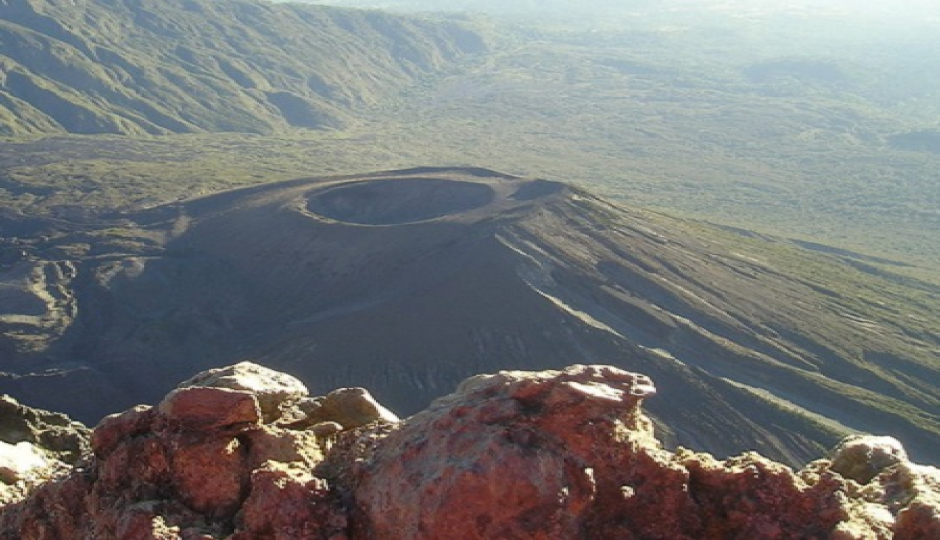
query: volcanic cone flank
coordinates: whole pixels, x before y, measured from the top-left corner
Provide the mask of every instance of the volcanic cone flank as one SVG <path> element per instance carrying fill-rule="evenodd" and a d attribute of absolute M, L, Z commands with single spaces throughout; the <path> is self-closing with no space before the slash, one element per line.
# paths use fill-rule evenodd
<path fill-rule="evenodd" d="M 30 286 L 57 287 L 77 313 L 71 318 L 47 319 L 31 335 L 31 350 L 8 334 L 0 345 L 15 352 L 0 385 L 31 402 L 93 420 L 119 406 L 156 401 L 177 381 L 200 370 L 247 358 L 294 373 L 316 392 L 344 386 L 366 386 L 398 413 L 413 413 L 469 375 L 503 369 L 547 369 L 577 361 L 610 363 L 651 375 L 671 398 L 651 401 L 649 409 L 668 444 L 692 444 L 723 455 L 751 448 L 791 463 L 802 462 L 856 429 L 900 436 L 913 456 L 926 460 L 940 439 L 940 402 L 924 381 L 938 379 L 938 367 L 917 356 L 937 346 L 927 337 L 913 337 L 888 324 L 863 324 L 849 300 L 775 263 L 769 255 L 784 253 L 806 266 L 837 263 L 777 243 L 768 248 L 726 231 L 637 209 L 618 206 L 561 183 L 467 168 L 421 168 L 353 176 L 300 179 L 227 192 L 155 208 L 101 225 L 146 239 L 132 252 L 118 250 L 54 263 L 76 269 L 58 282 Z M 47 390 L 66 381 L 93 381 L 97 390 L 80 404 Z M 71 238 L 50 240 L 49 252 L 64 253 Z M 887 368 L 873 368 L 866 358 L 880 358 Z M 46 340 L 37 354 L 36 335 Z"/>

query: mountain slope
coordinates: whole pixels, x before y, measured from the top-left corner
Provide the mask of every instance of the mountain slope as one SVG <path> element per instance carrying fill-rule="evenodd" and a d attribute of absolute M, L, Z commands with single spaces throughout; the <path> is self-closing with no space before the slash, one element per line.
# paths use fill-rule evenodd
<path fill-rule="evenodd" d="M 525 0 L 509 3 L 496 0 L 458 0 L 454 1 L 412 0 L 322 0 L 321 4 L 353 7 L 367 9 L 380 9 L 426 11 L 478 12 L 532 16 L 555 15 L 565 15 L 604 14 L 628 12 L 650 7 L 651 2 L 647 0 L 631 0 L 627 2 L 611 0 L 591 0 L 574 3 L 563 0 Z"/>
<path fill-rule="evenodd" d="M 940 378 L 936 324 L 937 290 L 907 287 L 841 263 L 838 259 L 633 208 L 614 206 L 565 184 L 513 177 L 482 169 L 427 169 L 356 176 L 302 179 L 216 194 L 70 230 L 62 223 L 32 224 L 32 237 L 6 249 L 7 267 L 0 275 L 3 372 L 0 388 L 31 404 L 66 411 L 87 420 L 140 401 L 154 401 L 179 379 L 205 368 L 247 358 L 296 374 L 317 391 L 351 385 L 367 386 L 399 413 L 412 413 L 471 373 L 509 368 L 544 369 L 579 362 L 605 362 L 649 374 L 671 398 L 648 403 L 653 414 L 671 426 L 662 433 L 671 443 L 694 444 L 725 455 L 752 447 L 794 463 L 813 455 L 852 429 L 888 433 L 901 438 L 916 457 L 927 461 L 940 438 L 940 400 L 933 389 Z"/>
<path fill-rule="evenodd" d="M 276 5 L 254 1 L 164 0 L 0 0 L 0 134 L 18 135 L 49 132 L 151 134 L 210 131 L 274 132 L 292 127 L 311 128 L 339 127 L 349 119 L 350 110 L 373 102 L 464 55 L 486 50 L 482 36 L 456 24 L 314 6 Z"/>

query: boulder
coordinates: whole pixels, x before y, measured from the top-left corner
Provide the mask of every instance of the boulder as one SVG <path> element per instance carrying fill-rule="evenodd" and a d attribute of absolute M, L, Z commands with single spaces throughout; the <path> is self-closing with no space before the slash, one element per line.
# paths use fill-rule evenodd
<path fill-rule="evenodd" d="M 104 418 L 92 433 L 92 450 L 65 479 L 36 486 L 29 501 L 0 509 L 0 536 L 28 539 L 63 538 L 222 539 L 234 533 L 239 539 L 336 538 L 334 532 L 345 528 L 345 516 L 324 478 L 315 478 L 312 471 L 322 459 L 321 437 L 314 431 L 287 429 L 275 423 L 294 401 L 306 396 L 306 389 L 295 378 L 250 364 L 244 363 L 199 374 L 168 394 L 157 407 L 141 406 Z M 290 522 L 320 515 L 330 526 Z M 285 530 L 274 533 L 271 528 L 283 524 Z"/>
<path fill-rule="evenodd" d="M 306 429 L 313 433 L 318 437 L 326 439 L 335 437 L 344 430 L 343 426 L 337 422 L 328 421 L 326 422 L 319 422 Z"/>
<path fill-rule="evenodd" d="M 34 487 L 67 472 L 70 464 L 76 463 L 89 448 L 89 430 L 83 425 L 62 414 L 36 409 L 20 404 L 10 396 L 2 395 L 0 399 L 0 505 L 9 504 L 20 500 Z"/>
<path fill-rule="evenodd" d="M 346 540 L 347 518 L 345 510 L 339 505 L 326 480 L 314 476 L 310 470 L 276 462 L 269 462 L 252 473 L 250 494 L 237 517 L 238 531 L 231 540 Z"/>
<path fill-rule="evenodd" d="M 641 409 L 642 401 L 656 393 L 650 378 L 608 366 L 573 366 L 564 370 L 534 373 L 506 372 L 471 379 L 426 411 L 402 422 L 396 429 L 365 445 L 365 456 L 352 461 L 348 490 L 362 519 L 354 523 L 353 538 L 452 538 L 455 530 L 465 539 L 510 538 L 732 538 L 810 537 L 830 532 L 843 516 L 837 492 L 829 485 L 808 486 L 784 466 L 750 454 L 733 461 L 723 463 L 708 456 L 677 455 L 663 450 L 653 436 L 652 425 Z M 343 455 L 335 450 L 329 460 Z"/>
<path fill-rule="evenodd" d="M 819 460 L 801 473 L 752 452 L 723 461 L 691 450 L 667 451 L 653 437 L 652 427 L 640 404 L 656 392 L 649 378 L 606 366 L 573 366 L 564 370 L 532 373 L 508 372 L 470 378 L 453 394 L 437 401 L 427 410 L 394 425 L 343 433 L 319 470 L 335 481 L 351 504 L 350 538 L 475 539 L 498 538 L 660 538 L 685 539 L 764 538 L 839 538 L 843 539 L 940 538 L 934 526 L 940 505 L 929 497 L 940 494 L 940 486 L 931 483 L 936 468 L 914 466 L 888 441 L 868 441 L 853 459 L 852 470 L 882 471 L 866 487 L 832 469 L 832 460 Z M 860 447 L 847 441 L 835 455 L 845 457 L 848 448 Z M 902 499 L 892 504 L 892 494 L 903 493 Z"/>
<path fill-rule="evenodd" d="M 66 463 L 74 463 L 89 449 L 90 430 L 82 424 L 72 420 L 64 414 L 32 408 L 21 404 L 8 395 L 0 395 L 0 441 L 12 444 L 26 441 L 34 444 L 50 457 Z"/>
<path fill-rule="evenodd" d="M 150 405 L 139 405 L 124 412 L 110 415 L 101 420 L 95 428 L 91 437 L 91 446 L 93 451 L 98 458 L 103 459 L 124 442 L 132 438 L 150 431 L 156 412 Z"/>
<path fill-rule="evenodd" d="M 163 399 L 158 408 L 161 418 L 173 425 L 192 430 L 232 429 L 236 430 L 245 429 L 259 424 L 262 418 L 257 396 L 249 392 L 213 387 L 185 387 L 174 390 Z"/>
<path fill-rule="evenodd" d="M 0 468 L 6 450 L 24 470 L 0 469 L 26 499 L 0 508 L 0 537 L 25 539 L 92 538 L 238 540 L 368 540 L 378 538 L 477 540 L 496 538 L 541 539 L 647 538 L 692 539 L 758 538 L 909 539 L 940 538 L 940 470 L 911 463 L 900 445 L 890 438 L 854 437 L 843 442 L 827 459 L 816 460 L 799 472 L 752 452 L 724 460 L 686 449 L 667 451 L 657 441 L 641 403 L 657 391 L 648 377 L 607 366 L 574 366 L 561 370 L 537 372 L 508 371 L 470 378 L 427 410 L 399 422 L 361 389 L 341 389 L 319 399 L 292 392 L 274 400 L 269 385 L 229 387 L 186 384 L 170 393 L 157 408 L 141 406 L 103 420 L 94 431 L 91 452 L 67 474 L 37 486 L 20 481 L 41 465 L 42 451 L 21 442 L 0 447 Z M 270 414 L 262 414 L 260 401 L 267 400 Z M 214 372 L 243 371 L 235 366 Z M 194 380 L 217 380 L 207 374 Z"/>
<path fill-rule="evenodd" d="M 186 507 L 211 520 L 223 520 L 233 518 L 245 498 L 251 473 L 248 463 L 249 448 L 242 440 L 232 437 L 202 437 L 178 442 L 173 446 L 169 472 L 173 490 Z"/>
<path fill-rule="evenodd" d="M 307 387 L 298 379 L 288 374 L 276 371 L 254 363 L 245 361 L 234 365 L 205 371 L 198 374 L 180 384 L 177 388 L 200 387 L 214 387 L 249 392 L 257 399 L 263 417 L 266 422 L 272 422 L 279 419 L 284 409 L 292 403 L 308 395 Z"/>
<path fill-rule="evenodd" d="M 327 422 L 339 424 L 345 429 L 353 429 L 377 422 L 395 423 L 399 421 L 398 416 L 377 402 L 371 394 L 365 388 L 343 388 L 332 391 L 324 397 L 309 398 L 298 402 L 298 409 L 301 413 L 301 418 L 294 425 L 298 427 L 311 426 Z"/>
<path fill-rule="evenodd" d="M 845 439 L 831 451 L 831 462 L 830 469 L 846 478 L 851 479 L 861 484 L 867 484 L 880 473 L 891 466 L 907 461 L 907 455 L 901 443 L 894 437 L 862 435 L 855 435 Z"/>

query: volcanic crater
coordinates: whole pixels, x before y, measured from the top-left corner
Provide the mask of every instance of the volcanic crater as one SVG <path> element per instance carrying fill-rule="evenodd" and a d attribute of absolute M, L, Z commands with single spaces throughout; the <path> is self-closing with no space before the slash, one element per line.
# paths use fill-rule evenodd
<path fill-rule="evenodd" d="M 100 232 L 81 230 L 32 241 L 34 258 L 7 268 L 0 283 L 32 303 L 7 304 L 0 320 L 0 390 L 42 408 L 66 411 L 88 422 L 140 402 L 155 402 L 179 380 L 201 370 L 247 359 L 293 373 L 315 391 L 365 385 L 397 413 L 414 413 L 470 375 L 504 369 L 542 370 L 579 362 L 607 363 L 651 375 L 671 398 L 650 400 L 649 411 L 665 425 L 659 433 L 668 444 L 695 445 L 724 456 L 751 448 L 794 464 L 814 456 L 850 431 L 889 433 L 902 439 L 915 459 L 930 460 L 940 439 L 934 364 L 896 355 L 898 350 L 933 350 L 936 341 L 917 341 L 884 323 L 878 333 L 854 323 L 842 301 L 775 267 L 740 239 L 702 225 L 611 203 L 564 183 L 515 177 L 483 169 L 427 168 L 291 180 L 213 194 L 121 216 L 100 224 Z M 852 356 L 857 349 L 894 363 L 903 377 L 871 371 Z M 24 327 L 29 305 L 47 305 L 37 324 Z M 96 238 L 110 239 L 94 252 L 82 256 L 81 246 Z M 918 426 L 911 422 L 907 410 L 925 411 Z"/>
<path fill-rule="evenodd" d="M 416 178 L 382 179 L 343 183 L 318 190 L 308 196 L 307 209 L 317 215 L 339 222 L 375 226 L 398 225 L 428 221 L 474 210 L 492 204 L 497 194 L 491 186 L 481 183 L 424 177 Z"/>

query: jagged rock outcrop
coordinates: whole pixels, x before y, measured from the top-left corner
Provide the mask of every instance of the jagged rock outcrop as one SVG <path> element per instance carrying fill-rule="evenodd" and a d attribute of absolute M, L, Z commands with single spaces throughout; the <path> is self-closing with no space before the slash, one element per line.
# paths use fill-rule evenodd
<path fill-rule="evenodd" d="M 91 438 L 91 454 L 68 476 L 50 481 L 35 492 L 27 502 L 7 506 L 0 521 L 0 538 L 13 533 L 20 538 L 52 539 L 71 538 L 224 538 L 234 533 L 241 540 L 277 538 L 329 538 L 346 530 L 346 515 L 326 480 L 312 475 L 334 435 L 344 429 L 341 425 L 325 436 L 319 425 L 353 416 L 367 424 L 370 420 L 362 415 L 375 401 L 363 390 L 354 392 L 360 399 L 347 399 L 335 408 L 335 419 L 319 414 L 317 423 L 304 422 L 306 402 L 310 399 L 305 386 L 293 377 L 248 362 L 206 372 L 182 383 L 156 407 L 142 405 L 100 421 Z M 373 421 L 389 418 L 377 411 Z M 290 424 L 304 426 L 298 429 L 284 427 Z"/>
<path fill-rule="evenodd" d="M 649 378 L 605 366 L 574 366 L 565 370 L 536 373 L 508 372 L 468 379 L 456 392 L 386 433 L 363 433 L 353 459 L 337 450 L 327 459 L 339 469 L 349 468 L 339 482 L 361 519 L 352 521 L 352 537 L 429 539 L 455 536 L 471 539 L 502 538 L 856 538 L 921 537 L 940 534 L 940 520 L 927 518 L 924 510 L 918 511 L 918 533 L 908 529 L 899 515 L 896 532 L 892 517 L 903 512 L 884 503 L 883 492 L 901 490 L 906 504 L 925 499 L 938 469 L 919 466 L 908 478 L 908 489 L 898 489 L 902 482 L 889 478 L 911 464 L 905 459 L 883 460 L 884 438 L 862 438 L 842 444 L 831 459 L 813 463 L 807 472 L 795 473 L 788 467 L 751 452 L 725 461 L 684 449 L 675 453 L 662 450 L 638 404 L 655 391 Z M 883 475 L 864 486 L 839 474 L 830 462 L 853 470 L 868 467 Z"/>
<path fill-rule="evenodd" d="M 907 539 L 940 537 L 940 470 L 910 463 L 896 440 L 855 436 L 799 473 L 752 452 L 724 461 L 691 450 L 667 451 L 660 446 L 639 404 L 656 391 L 647 377 L 608 366 L 573 366 L 561 371 L 509 372 L 473 377 L 425 411 L 399 422 L 361 389 L 348 389 L 320 398 L 311 398 L 298 380 L 252 364 L 245 363 L 194 377 L 169 394 L 157 407 L 140 406 L 101 421 L 92 438 L 93 452 L 68 475 L 36 488 L 27 500 L 0 509 L 0 536 L 30 539 L 77 538 L 165 539 L 475 539 L 660 538 L 683 539 L 772 538 Z"/>
<path fill-rule="evenodd" d="M 88 428 L 62 414 L 31 408 L 21 404 L 11 397 L 2 394 L 0 398 L 0 504 L 7 504 L 19 500 L 32 488 L 68 470 L 68 465 L 74 464 L 88 451 L 90 433 Z"/>

